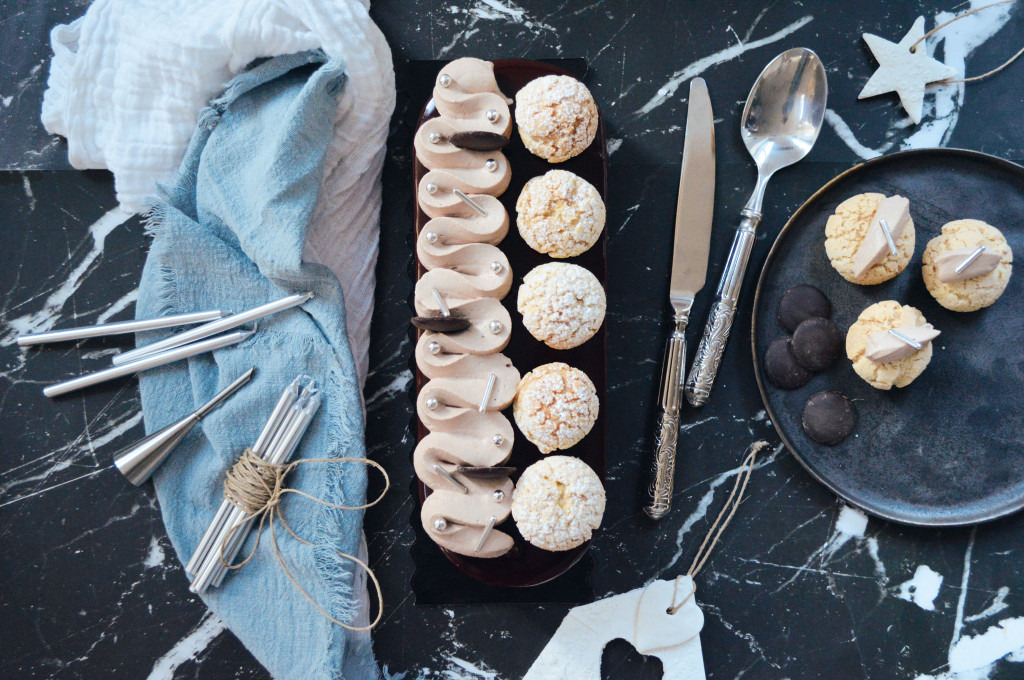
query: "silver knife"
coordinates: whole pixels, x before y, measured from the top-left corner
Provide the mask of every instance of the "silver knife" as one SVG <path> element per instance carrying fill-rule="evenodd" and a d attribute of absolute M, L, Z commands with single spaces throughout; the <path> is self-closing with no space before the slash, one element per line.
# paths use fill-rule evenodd
<path fill-rule="evenodd" d="M 695 296 L 703 287 L 706 279 L 713 211 L 715 174 L 715 145 L 712 109 L 705 81 L 700 78 L 691 79 L 676 215 L 670 290 L 670 299 L 675 327 L 666 347 L 659 400 L 661 409 L 659 421 L 653 479 L 650 488 L 650 503 L 644 510 L 652 519 L 660 519 L 670 511 L 679 423 L 679 410 L 683 400 L 686 351 L 685 332 Z"/>

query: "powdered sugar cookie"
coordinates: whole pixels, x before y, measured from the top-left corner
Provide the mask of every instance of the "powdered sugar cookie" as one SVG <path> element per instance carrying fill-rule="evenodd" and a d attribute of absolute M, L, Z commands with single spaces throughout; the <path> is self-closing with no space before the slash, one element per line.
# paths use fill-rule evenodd
<path fill-rule="evenodd" d="M 560 361 L 539 366 L 521 378 L 513 405 L 513 414 L 520 431 L 545 454 L 561 449 L 566 449 L 576 444 L 588 434 L 596 421 L 599 410 L 599 400 L 594 384 L 584 372 Z"/>
<path fill-rule="evenodd" d="M 546 458 L 530 466 L 523 472 L 513 494 L 511 512 L 520 532 L 527 541 L 540 548 L 551 551 L 564 551 L 578 546 L 591 538 L 592 532 L 600 526 L 606 502 L 605 490 L 597 474 L 578 458 L 558 455 Z"/>
<path fill-rule="evenodd" d="M 604 228 L 606 217 L 606 208 L 596 187 L 573 173 L 561 170 L 552 170 L 541 176 L 530 179 L 525 185 L 516 203 L 517 218 L 516 223 L 520 234 L 530 247 L 539 252 L 558 258 L 577 256 L 588 250 L 597 242 Z"/>
<path fill-rule="evenodd" d="M 534 268 L 524 278 L 518 292 L 517 309 L 522 314 L 524 325 L 534 338 L 556 349 L 568 349 L 581 345 L 595 334 L 603 322 L 606 309 L 606 298 L 604 290 L 597 278 L 588 270 L 580 266 L 566 263 L 547 263 Z"/>
<path fill-rule="evenodd" d="M 592 143 L 597 133 L 599 117 L 597 106 L 589 90 L 583 83 L 569 76 L 553 75 L 535 79 L 522 88 L 516 95 L 515 119 L 525 147 L 532 153 L 553 163 L 563 162 L 581 153 Z"/>

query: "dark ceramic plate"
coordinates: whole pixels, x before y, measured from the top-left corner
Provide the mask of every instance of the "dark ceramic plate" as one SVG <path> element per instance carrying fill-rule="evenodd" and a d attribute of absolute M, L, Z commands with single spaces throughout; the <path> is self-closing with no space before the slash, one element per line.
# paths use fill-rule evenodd
<path fill-rule="evenodd" d="M 573 172 L 594 185 L 607 203 L 607 166 L 603 116 L 596 138 L 584 152 L 564 163 L 552 164 L 527 152 L 514 127 L 510 144 L 503 149 L 512 169 L 511 183 L 500 199 L 510 216 L 509 234 L 499 246 L 508 258 L 514 277 L 512 289 L 503 302 L 513 321 L 511 340 L 504 352 L 523 375 L 539 365 L 559 361 L 584 370 L 595 385 L 602 407 L 606 404 L 605 345 L 605 327 L 583 345 L 570 350 L 555 350 L 534 339 L 521 324 L 521 317 L 515 308 L 518 288 L 524 275 L 538 265 L 555 260 L 531 249 L 520 236 L 515 226 L 515 202 L 526 180 L 556 168 Z M 511 552 L 494 559 L 471 558 L 442 550 L 445 556 L 460 570 L 477 581 L 497 587 L 526 587 L 546 583 L 568 571 L 587 552 L 590 541 L 569 551 L 553 552 L 538 549 L 523 539 L 510 518 L 497 527 L 515 538 Z M 523 60 L 494 60 L 495 74 L 499 87 L 506 96 L 514 98 L 516 92 L 533 79 L 547 75 L 578 75 L 552 64 Z M 596 471 L 603 481 L 605 476 L 605 432 L 607 415 L 604 407 L 589 434 L 572 448 L 557 453 L 578 457 Z M 608 236 L 606 231 L 597 244 L 581 256 L 559 260 L 580 265 L 594 273 L 604 285 L 606 278 L 605 244 Z M 508 465 L 516 467 L 515 481 L 526 467 L 542 458 L 539 450 L 522 436 L 514 425 L 515 441 Z M 431 100 L 422 112 L 418 125 L 437 115 Z M 416 206 L 416 234 L 430 218 Z M 417 162 L 413 179 L 413 191 L 427 169 Z M 418 483 L 418 493 L 421 502 L 430 489 Z M 425 377 L 417 371 L 417 390 L 426 382 Z M 428 431 L 419 423 L 418 438 L 425 436 Z M 511 409 L 504 412 L 514 426 Z M 416 540 L 430 540 L 423 532 Z M 418 267 L 417 277 L 425 273 Z"/>
<path fill-rule="evenodd" d="M 999 228 L 1017 254 L 1024 252 L 1024 167 L 971 150 L 931 149 L 895 153 L 859 165 L 833 179 L 799 208 L 779 234 L 767 258 L 758 285 L 753 316 L 753 352 L 756 377 L 768 413 L 785 444 L 812 475 L 845 500 L 877 516 L 914 525 L 964 525 L 993 519 L 1024 508 L 1024 274 L 1015 273 L 1002 297 L 991 307 L 967 314 L 945 310 L 929 295 L 921 277 L 921 256 L 928 241 L 938 235 L 943 224 L 956 219 L 977 218 Z M 776 317 L 779 300 L 788 287 L 807 282 L 821 289 L 833 303 L 833 320 L 843 335 L 865 307 L 888 298 L 917 307 L 940 332 L 930 366 L 907 388 L 878 391 L 857 377 L 845 355 L 836 365 L 799 390 L 783 391 L 766 380 L 762 360 L 771 341 L 786 334 Z M 849 284 L 832 269 L 824 250 L 824 225 L 838 204 L 849 197 L 866 191 L 908 196 L 916 232 L 916 251 L 907 269 L 894 279 L 874 287 Z M 805 435 L 800 420 L 806 398 L 825 388 L 843 392 L 854 402 L 860 418 L 853 435 L 835 447 L 818 446 Z"/>

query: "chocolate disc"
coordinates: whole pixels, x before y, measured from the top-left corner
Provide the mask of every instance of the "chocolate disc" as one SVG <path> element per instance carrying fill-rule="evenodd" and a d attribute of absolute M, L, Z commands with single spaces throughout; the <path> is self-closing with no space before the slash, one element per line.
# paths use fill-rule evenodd
<path fill-rule="evenodd" d="M 468 329 L 471 325 L 469 319 L 465 317 L 452 315 L 447 317 L 441 316 L 417 316 L 412 318 L 412 324 L 417 328 L 427 331 L 445 333 L 462 331 Z"/>
<path fill-rule="evenodd" d="M 800 365 L 793 355 L 787 338 L 779 338 L 771 343 L 765 355 L 764 361 L 765 373 L 771 382 L 782 389 L 790 390 L 798 388 L 804 385 L 813 377 L 813 373 Z"/>
<path fill-rule="evenodd" d="M 833 446 L 845 440 L 852 432 L 856 425 L 857 415 L 854 405 L 844 394 L 834 391 L 822 391 L 811 396 L 805 405 L 802 416 L 802 425 L 808 436 L 814 441 L 827 446 Z"/>
<path fill-rule="evenodd" d="M 827 297 L 818 288 L 805 284 L 792 287 L 786 291 L 780 301 L 778 311 L 778 318 L 782 326 L 789 332 L 794 332 L 798 325 L 807 319 L 814 317 L 829 318 L 831 314 L 831 305 Z"/>
<path fill-rule="evenodd" d="M 801 322 L 794 332 L 790 343 L 793 354 L 797 362 L 806 369 L 815 373 L 824 371 L 831 367 L 840 356 L 843 350 L 843 338 L 833 323 L 826 318 L 814 317 Z"/>
<path fill-rule="evenodd" d="M 455 146 L 463 149 L 485 151 L 498 150 L 503 148 L 510 142 L 509 138 L 497 133 L 485 131 L 460 131 L 449 136 L 448 141 Z"/>

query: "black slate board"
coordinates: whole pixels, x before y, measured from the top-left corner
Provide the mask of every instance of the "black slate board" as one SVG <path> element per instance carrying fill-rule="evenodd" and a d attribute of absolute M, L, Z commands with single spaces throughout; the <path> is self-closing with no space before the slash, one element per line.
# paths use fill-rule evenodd
<path fill-rule="evenodd" d="M 594 562 L 586 556 L 591 541 L 566 552 L 548 552 L 530 545 L 520 536 L 511 517 L 498 527 L 516 540 L 512 551 L 495 559 L 470 558 L 441 550 L 426 534 L 420 523 L 420 503 L 428 490 L 414 479 L 411 490 L 418 501 L 410 519 L 417 536 L 412 552 L 416 567 L 412 582 L 418 604 L 476 604 L 510 602 L 547 603 L 579 603 L 594 599 L 588 580 Z M 512 338 L 504 352 L 523 375 L 540 365 L 559 360 L 585 371 L 594 383 L 603 407 L 591 432 L 572 448 L 557 453 L 579 457 L 605 479 L 606 386 L 605 363 L 606 326 L 580 347 L 557 351 L 532 338 L 522 325 L 515 304 L 518 287 L 524 275 L 534 267 L 545 262 L 562 261 L 584 266 L 606 285 L 606 231 L 595 246 L 578 257 L 556 260 L 532 250 L 522 239 L 515 226 L 515 202 L 526 180 L 552 169 L 563 169 L 576 173 L 595 186 L 607 203 L 607 169 L 603 117 L 596 139 L 586 151 L 564 163 L 552 164 L 527 152 L 514 128 L 509 145 L 503 149 L 512 168 L 512 181 L 501 199 L 510 216 L 509 233 L 499 246 L 508 258 L 514 274 L 513 288 L 503 301 L 513 320 Z M 499 87 L 510 98 L 530 80 L 545 75 L 566 73 L 583 80 L 587 70 L 583 59 L 543 61 L 495 60 L 495 74 Z M 516 467 L 515 482 L 524 469 L 543 456 L 514 426 L 515 440 L 508 464 Z M 416 86 L 424 88 L 421 101 L 429 101 L 436 75 L 448 61 L 423 62 Z M 414 189 L 426 169 L 417 162 L 410 187 Z M 429 218 L 416 208 L 416 233 Z M 412 364 L 417 390 L 427 381 Z M 413 121 L 414 128 L 431 116 L 432 108 Z M 423 425 L 416 422 L 417 440 L 427 433 Z M 514 423 L 510 408 L 503 413 Z"/>
<path fill-rule="evenodd" d="M 991 307 L 971 313 L 955 313 L 942 308 L 927 291 L 921 276 L 921 254 L 945 223 L 956 219 L 977 218 L 1001 229 L 1016 254 L 1024 253 L 1024 167 L 974 151 L 930 149 L 896 153 L 861 164 L 833 179 L 797 210 L 778 236 L 761 273 L 753 316 L 754 369 L 769 416 L 789 449 L 811 474 L 841 497 L 875 515 L 904 523 L 923 525 L 959 525 L 994 519 L 1024 507 L 1024 308 L 1024 274 L 1015 273 L 1002 297 Z M 763 355 L 771 341 L 786 334 L 776 317 L 779 300 L 788 287 L 802 283 L 817 285 L 833 302 L 833 320 L 844 336 L 863 308 L 889 298 L 915 307 L 940 331 L 929 367 L 907 388 L 877 391 L 857 376 L 846 358 L 802 388 L 788 392 L 773 386 L 763 375 Z M 891 281 L 874 286 L 858 286 L 845 281 L 831 266 L 824 250 L 824 225 L 838 204 L 849 197 L 866 191 L 908 196 L 916 232 L 915 254 L 905 271 Z M 860 418 L 853 435 L 835 448 L 818 445 L 808 438 L 801 427 L 801 412 L 808 397 L 821 389 L 838 389 L 853 400 Z"/>

